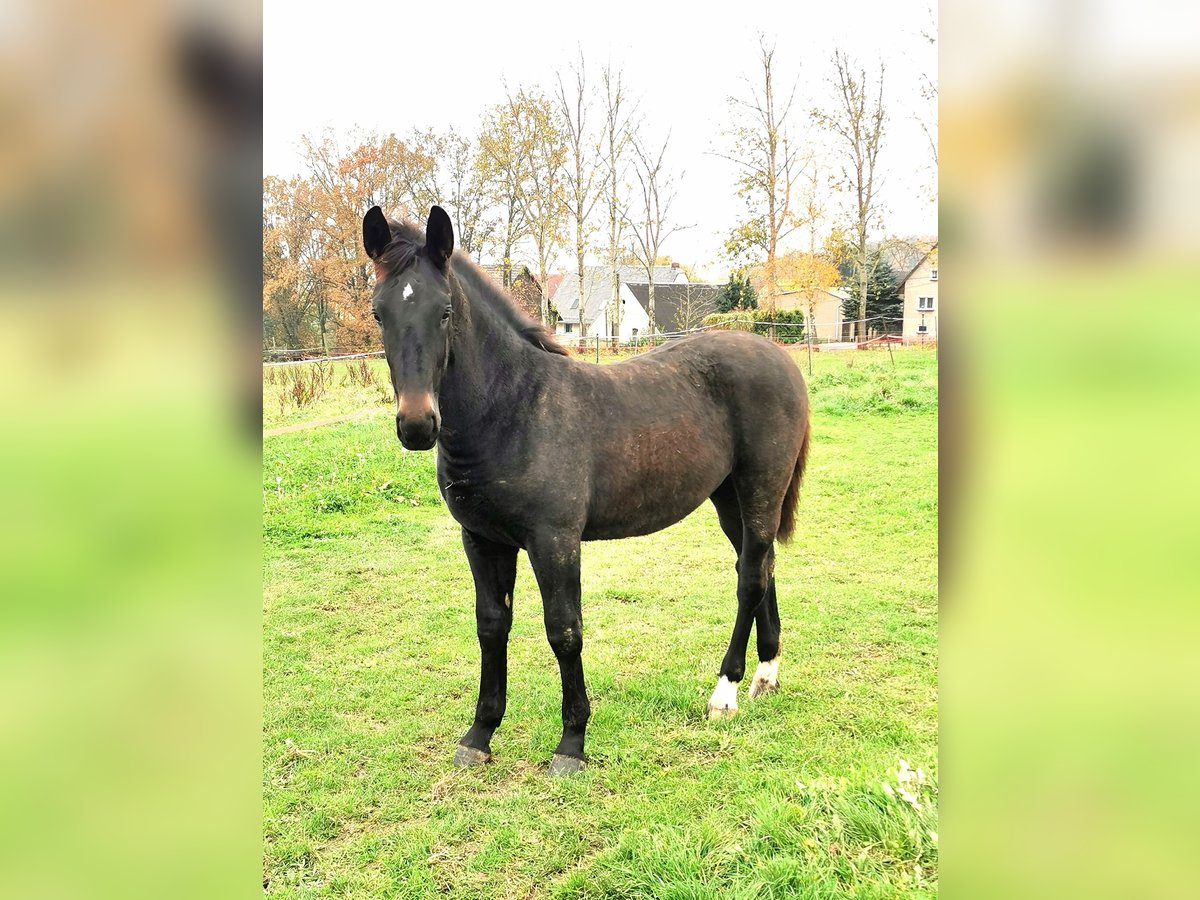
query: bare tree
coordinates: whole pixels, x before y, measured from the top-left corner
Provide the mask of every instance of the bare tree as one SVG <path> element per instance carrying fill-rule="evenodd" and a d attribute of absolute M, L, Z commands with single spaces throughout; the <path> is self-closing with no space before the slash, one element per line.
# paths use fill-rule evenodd
<path fill-rule="evenodd" d="M 452 211 L 456 241 L 465 252 L 479 260 L 484 249 L 492 245 L 497 223 L 488 217 L 490 202 L 487 189 L 485 168 L 481 164 L 479 150 L 472 140 L 451 130 L 443 141 L 445 155 L 444 164 L 449 184 L 449 191 L 445 198 Z"/>
<path fill-rule="evenodd" d="M 657 153 L 650 152 L 637 140 L 633 140 L 634 162 L 633 167 L 637 180 L 631 209 L 625 212 L 624 219 L 631 236 L 631 251 L 647 274 L 648 288 L 648 333 L 653 334 L 656 330 L 654 269 L 664 243 L 680 227 L 669 224 L 670 208 L 675 196 L 675 184 L 664 168 L 664 159 L 669 140 L 669 135 Z"/>
<path fill-rule="evenodd" d="M 702 324 L 705 317 L 717 311 L 715 289 L 708 285 L 694 286 L 690 282 L 684 286 L 683 294 L 676 311 L 674 325 L 681 331 L 687 331 Z"/>
<path fill-rule="evenodd" d="M 868 240 L 872 227 L 876 225 L 881 215 L 877 174 L 878 154 L 883 142 L 886 118 L 883 97 L 885 70 L 881 62 L 877 83 L 870 97 L 865 69 L 855 68 L 843 50 L 834 53 L 835 78 L 832 83 L 835 100 L 832 111 L 814 111 L 814 118 L 834 135 L 841 150 L 841 182 L 852 195 L 851 224 L 854 239 L 852 264 L 857 275 L 858 320 L 854 327 L 859 340 L 866 335 L 866 311 L 869 285 L 880 256 L 869 251 Z"/>
<path fill-rule="evenodd" d="M 930 199 L 936 202 L 938 191 L 937 185 L 939 164 L 938 141 L 938 83 L 925 72 L 920 75 L 920 95 L 925 104 L 924 114 L 914 113 L 928 143 L 932 168 L 932 180 Z M 920 39 L 933 49 L 931 53 L 932 65 L 936 67 L 937 56 L 936 51 L 937 29 L 935 12 L 933 6 L 927 6 L 926 13 L 928 21 L 919 33 Z"/>
<path fill-rule="evenodd" d="M 596 158 L 598 147 L 593 144 L 587 121 L 590 104 L 586 83 L 586 69 L 584 57 L 580 49 L 577 68 L 572 67 L 574 82 L 569 92 L 563 82 L 562 73 L 558 77 L 558 99 L 568 145 L 565 196 L 565 206 L 574 227 L 574 246 L 579 290 L 580 318 L 580 339 L 586 338 L 586 323 L 584 313 L 587 295 L 585 291 L 585 252 L 591 214 L 600 197 L 601 185 L 597 184 Z"/>
<path fill-rule="evenodd" d="M 513 254 L 517 244 L 528 234 L 521 210 L 521 190 L 529 160 L 522 153 L 515 120 L 506 104 L 501 104 L 485 113 L 479 137 L 481 174 L 488 193 L 488 202 L 500 212 L 496 242 L 502 253 L 502 285 L 509 289 L 513 282 Z"/>
<path fill-rule="evenodd" d="M 808 251 L 798 259 L 793 281 L 804 296 L 808 323 L 807 330 L 810 336 L 814 333 L 817 300 L 820 292 L 836 286 L 840 280 L 838 270 L 826 253 L 818 254 L 818 235 L 827 216 L 825 202 L 827 187 L 827 174 L 816 159 L 812 158 L 806 163 L 801 195 L 802 213 L 800 217 L 808 234 Z M 810 375 L 811 371 L 811 346 L 810 342 Z"/>
<path fill-rule="evenodd" d="M 789 118 L 795 94 L 794 83 L 785 101 L 780 104 L 775 85 L 775 49 L 760 38 L 761 81 L 756 85 L 746 81 L 750 99 L 729 98 L 729 103 L 739 112 L 742 123 L 729 134 L 733 139 L 733 153 L 719 155 L 739 166 L 738 193 L 748 202 L 753 217 L 735 229 L 727 244 L 732 255 L 760 251 L 765 253 L 765 309 L 773 314 L 779 291 L 776 264 L 779 245 L 798 225 L 792 213 L 793 187 L 802 167 L 795 142 L 792 138 Z"/>
<path fill-rule="evenodd" d="M 621 307 L 618 262 L 621 253 L 624 223 L 619 186 L 624 177 L 624 169 L 631 137 L 630 126 L 630 113 L 624 91 L 621 71 L 613 72 L 610 64 L 604 69 L 602 77 L 605 93 L 605 115 L 601 145 L 604 185 L 603 189 L 605 204 L 608 213 L 607 250 L 606 262 L 608 267 L 611 291 L 609 320 L 614 333 L 620 334 Z"/>
<path fill-rule="evenodd" d="M 517 192 L 522 220 L 536 250 L 538 262 L 538 277 L 541 294 L 541 321 L 550 325 L 548 290 L 548 271 L 560 242 L 565 218 L 564 188 L 567 145 L 561 123 L 550 100 L 539 92 L 520 89 L 515 96 L 509 92 L 507 106 L 513 123 L 517 150 L 527 162 Z"/>
<path fill-rule="evenodd" d="M 418 222 L 424 222 L 431 207 L 444 201 L 446 194 L 441 182 L 442 162 L 447 154 L 448 137 L 428 128 L 424 130 L 413 128 L 406 142 L 409 152 L 399 156 L 398 160 L 401 176 L 409 189 L 413 201 L 412 218 Z"/>

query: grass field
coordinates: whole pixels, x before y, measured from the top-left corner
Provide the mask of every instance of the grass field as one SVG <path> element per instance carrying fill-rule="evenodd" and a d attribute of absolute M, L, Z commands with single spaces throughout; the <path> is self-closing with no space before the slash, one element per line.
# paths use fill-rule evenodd
<path fill-rule="evenodd" d="M 455 524 L 438 497 L 431 455 L 402 451 L 387 407 L 358 420 L 264 440 L 264 883 L 270 896 L 505 897 L 927 897 L 937 892 L 937 367 L 933 352 L 905 350 L 892 366 L 886 353 L 818 354 L 812 379 L 814 441 L 793 544 L 780 548 L 777 571 L 784 642 L 779 694 L 742 704 L 737 718 L 709 723 L 703 715 L 734 617 L 734 558 L 709 504 L 658 536 L 585 545 L 583 558 L 584 662 L 594 714 L 588 732 L 589 769 L 573 779 L 551 779 L 544 773 L 560 732 L 558 668 L 546 643 L 535 582 L 522 555 L 515 595 L 507 716 L 493 740 L 494 762 L 482 770 L 455 770 L 450 759 L 473 714 L 478 675 L 471 581 Z M 290 415 L 318 419 L 361 398 L 333 396 Z"/>

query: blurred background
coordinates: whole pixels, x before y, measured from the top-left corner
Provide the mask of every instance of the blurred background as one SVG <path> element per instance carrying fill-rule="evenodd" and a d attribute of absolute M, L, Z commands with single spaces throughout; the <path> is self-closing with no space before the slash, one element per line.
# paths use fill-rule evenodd
<path fill-rule="evenodd" d="M 1200 658 L 1194 649 L 1199 617 L 1194 578 L 1200 484 L 1196 471 L 1198 356 L 1195 344 L 1200 182 L 1200 9 L 1175 3 L 1027 2 L 942 4 L 940 95 L 942 279 L 959 286 L 961 302 L 942 315 L 941 538 L 942 887 L 950 897 L 1176 897 L 1194 893 L 1197 875 L 1194 807 L 1200 775 Z"/>
<path fill-rule="evenodd" d="M 258 302 L 260 291 L 261 26 L 256 5 L 91 1 L 0 6 L 0 268 L 2 461 L 0 465 L 0 841 L 0 896 L 217 897 L 249 894 L 259 878 L 259 470 Z"/>
<path fill-rule="evenodd" d="M 5 325 L 0 365 L 5 440 L 0 475 L 0 894 L 7 896 L 229 896 L 253 890 L 260 864 L 259 629 L 261 82 L 261 11 L 252 5 L 138 2 L 5 5 L 0 17 L 0 305 Z M 943 886 L 951 896 L 1191 896 L 1196 882 L 1195 819 L 1200 741 L 1200 654 L 1196 654 L 1197 441 L 1197 165 L 1200 136 L 1200 10 L 1182 4 L 957 1 L 940 6 L 941 270 L 950 313 L 942 317 L 942 518 Z M 776 37 L 804 25 L 781 10 Z"/>

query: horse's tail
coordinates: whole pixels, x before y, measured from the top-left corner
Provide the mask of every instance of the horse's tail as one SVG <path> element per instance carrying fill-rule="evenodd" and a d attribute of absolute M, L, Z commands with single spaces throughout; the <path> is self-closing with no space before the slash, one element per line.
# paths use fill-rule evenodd
<path fill-rule="evenodd" d="M 795 466 L 792 478 L 787 488 L 783 502 L 777 539 L 783 544 L 791 540 L 795 526 L 795 512 L 798 501 L 799 489 L 805 469 L 808 455 L 811 430 L 811 418 L 806 414 L 804 425 L 804 433 L 800 450 Z"/>

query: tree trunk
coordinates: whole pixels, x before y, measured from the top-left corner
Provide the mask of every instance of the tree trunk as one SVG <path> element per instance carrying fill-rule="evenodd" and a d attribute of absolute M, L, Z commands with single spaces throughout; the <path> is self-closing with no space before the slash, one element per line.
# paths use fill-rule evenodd
<path fill-rule="evenodd" d="M 859 304 L 859 322 L 857 326 L 860 339 L 865 339 L 866 331 L 868 276 L 866 264 L 866 249 L 864 243 L 860 248 L 859 285 L 860 289 Z"/>
<path fill-rule="evenodd" d="M 544 243 L 538 247 L 539 262 L 540 294 L 540 301 L 541 322 L 545 325 L 549 326 L 549 309 L 547 283 L 546 260 Z"/>
<path fill-rule="evenodd" d="M 300 338 L 298 317 L 293 317 L 291 322 L 286 313 L 281 312 L 280 317 L 280 322 L 283 328 L 288 350 L 298 350 L 302 349 L 301 338 Z"/>
<path fill-rule="evenodd" d="M 648 331 L 652 336 L 656 330 L 655 289 L 652 271 L 648 287 L 648 318 L 649 316 Z"/>
<path fill-rule="evenodd" d="M 586 299 L 584 291 L 585 281 L 584 250 L 582 235 L 582 222 L 578 223 L 576 250 L 578 283 L 579 281 L 579 324 L 581 340 L 586 337 L 586 324 L 584 320 L 585 301 Z"/>
<path fill-rule="evenodd" d="M 515 208 L 510 199 L 508 208 L 504 244 L 504 253 L 502 263 L 502 278 L 503 286 L 507 289 L 512 287 L 512 251 L 516 243 Z"/>
<path fill-rule="evenodd" d="M 615 260 L 615 253 L 612 257 L 611 272 L 611 329 L 614 336 L 620 337 L 621 311 L 619 272 Z"/>
<path fill-rule="evenodd" d="M 621 320 L 620 287 L 617 264 L 619 220 L 617 212 L 618 206 L 616 170 L 615 169 L 616 162 L 614 158 L 610 163 L 612 173 L 612 191 L 610 199 L 610 234 L 609 259 L 611 286 L 611 307 L 612 324 L 611 329 L 614 335 L 619 337 Z"/>

